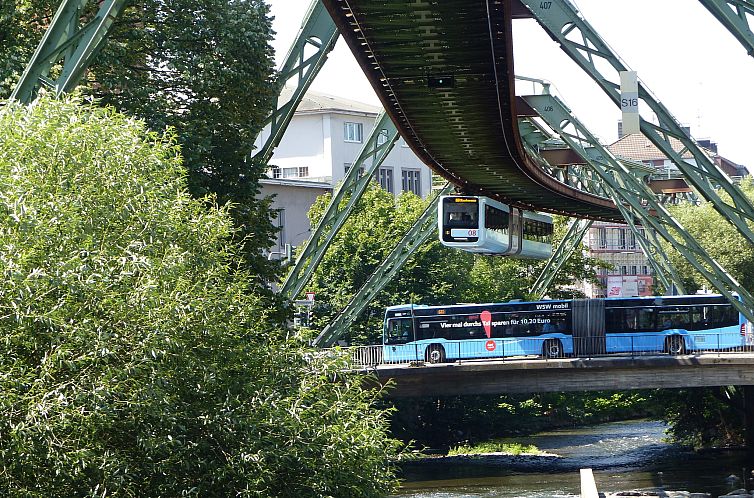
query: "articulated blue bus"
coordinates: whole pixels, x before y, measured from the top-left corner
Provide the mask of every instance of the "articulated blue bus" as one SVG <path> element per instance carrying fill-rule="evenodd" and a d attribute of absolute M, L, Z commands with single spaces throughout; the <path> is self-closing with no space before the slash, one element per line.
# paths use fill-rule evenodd
<path fill-rule="evenodd" d="M 438 306 L 402 305 L 389 307 L 386 311 L 383 333 L 383 361 L 388 362 L 424 361 L 434 363 L 464 359 L 534 355 L 550 358 L 620 353 L 663 353 L 678 355 L 693 351 L 737 349 L 754 345 L 752 326 L 722 295 L 688 295 L 624 298 L 558 300 Z"/>

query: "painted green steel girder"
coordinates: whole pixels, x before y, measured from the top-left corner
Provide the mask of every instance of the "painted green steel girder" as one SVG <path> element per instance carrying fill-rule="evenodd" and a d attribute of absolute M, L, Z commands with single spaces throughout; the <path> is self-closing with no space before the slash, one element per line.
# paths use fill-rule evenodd
<path fill-rule="evenodd" d="M 314 346 L 323 347 L 330 346 L 346 333 L 369 303 L 397 273 L 414 252 L 432 236 L 437 234 L 437 215 L 438 203 L 437 198 L 430 200 L 426 209 L 395 247 L 369 278 L 362 287 L 352 298 L 341 313 L 329 324 L 322 331 L 313 342 Z M 453 188 L 451 184 L 446 184 L 437 196 L 451 193 Z"/>
<path fill-rule="evenodd" d="M 301 292 L 320 262 L 331 242 L 351 213 L 372 179 L 372 177 L 394 146 L 399 137 L 396 127 L 386 113 L 382 112 L 359 154 L 348 171 L 341 185 L 335 192 L 324 214 L 301 251 L 297 254 L 297 258 L 293 268 L 282 285 L 280 292 L 294 300 Z"/>
<path fill-rule="evenodd" d="M 276 109 L 265 122 L 262 136 L 269 134 L 253 157 L 267 164 L 272 156 L 275 149 L 279 144 L 303 96 L 326 61 L 329 54 L 334 47 L 339 35 L 336 25 L 322 4 L 320 0 L 313 0 L 296 39 L 290 49 L 280 70 L 278 82 L 281 90 L 289 83 L 295 87 L 290 95 L 282 94 L 278 96 Z"/>
<path fill-rule="evenodd" d="M 647 237 L 644 230 L 640 229 L 632 214 L 623 205 L 620 197 L 610 184 L 603 181 L 595 170 L 599 167 L 600 149 L 589 143 L 583 145 L 582 153 L 587 153 L 583 157 L 588 163 L 588 167 L 581 168 L 578 174 L 574 175 L 581 182 L 583 177 L 588 177 L 588 181 L 598 184 L 603 194 L 611 198 L 621 213 L 625 222 L 635 237 L 653 269 L 654 274 L 658 277 L 666 289 L 670 289 L 671 285 L 666 275 L 670 275 L 677 289 L 683 292 L 683 286 L 677 272 L 664 252 L 658 241 Z M 550 259 L 535 283 L 532 287 L 532 293 L 541 297 L 545 294 L 559 270 L 577 248 L 588 228 L 578 227 L 574 224 L 570 227 L 566 236 Z M 652 170 L 644 165 L 624 160 L 619 162 L 640 182 L 639 178 Z M 529 154 L 533 155 L 537 161 L 544 162 L 543 158 L 539 157 L 537 150 L 529 150 Z M 591 175 L 585 175 L 588 171 Z"/>
<path fill-rule="evenodd" d="M 592 144 L 600 150 L 601 155 L 593 163 L 595 170 L 603 180 L 615 192 L 624 208 L 630 212 L 630 219 L 640 220 L 646 228 L 650 228 L 667 241 L 677 250 L 722 294 L 749 320 L 754 320 L 754 298 L 748 290 L 741 285 L 691 237 L 656 198 L 649 188 L 635 177 L 576 119 L 559 99 L 550 95 L 525 96 L 526 101 L 565 142 L 575 151 L 581 153 L 584 143 Z M 736 295 L 740 296 L 740 302 Z"/>
<path fill-rule="evenodd" d="M 581 241 L 593 223 L 591 220 L 580 220 L 574 219 L 570 225 L 568 231 L 548 261 L 535 282 L 532 286 L 530 292 L 538 299 L 542 299 L 547 292 L 555 276 L 576 249 L 580 247 Z"/>
<path fill-rule="evenodd" d="M 86 69 L 104 43 L 114 21 L 128 2 L 128 0 L 106 0 L 98 3 L 99 9 L 92 19 L 79 27 L 81 15 L 86 6 L 92 0 L 63 0 L 35 52 L 26 67 L 10 98 L 27 104 L 35 98 L 41 83 L 53 89 L 58 96 L 73 89 L 80 81 Z M 57 80 L 51 80 L 49 76 L 50 68 L 62 61 L 62 70 Z"/>
<path fill-rule="evenodd" d="M 754 2 L 747 0 L 700 0 L 703 6 L 709 10 L 734 36 L 744 47 L 749 55 L 754 57 L 754 35 L 749 24 L 747 16 L 751 16 L 754 20 Z"/>
<path fill-rule="evenodd" d="M 690 184 L 711 203 L 718 212 L 733 224 L 746 239 L 754 244 L 754 232 L 748 223 L 754 219 L 754 206 L 722 170 L 713 163 L 692 138 L 688 137 L 676 118 L 639 82 L 639 99 L 647 105 L 657 117 L 659 124 L 655 125 L 643 119 L 639 122 L 642 133 L 670 159 L 674 162 Z M 540 24 L 570 57 L 591 76 L 616 105 L 620 106 L 619 72 L 629 70 L 568 0 L 555 0 L 544 2 L 537 0 L 521 0 Z M 682 156 L 687 152 L 692 155 L 696 164 L 687 163 Z M 719 188 L 730 197 L 730 203 L 716 191 L 715 187 Z M 602 69 L 612 68 L 611 74 L 603 74 Z"/>

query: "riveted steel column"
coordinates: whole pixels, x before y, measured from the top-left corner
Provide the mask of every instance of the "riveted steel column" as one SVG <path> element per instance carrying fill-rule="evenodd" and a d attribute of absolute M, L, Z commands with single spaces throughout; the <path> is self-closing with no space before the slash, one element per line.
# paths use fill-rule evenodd
<path fill-rule="evenodd" d="M 438 206 L 437 197 L 429 202 L 429 205 L 406 234 L 365 283 L 359 291 L 355 294 L 341 313 L 331 323 L 327 325 L 313 342 L 314 346 L 327 347 L 331 345 L 346 333 L 369 303 L 385 286 L 395 275 L 416 250 L 432 236 L 437 233 L 437 214 Z M 453 187 L 447 183 L 437 196 L 451 193 Z"/>
<path fill-rule="evenodd" d="M 744 47 L 750 56 L 754 56 L 754 36 L 748 22 L 747 15 L 754 17 L 754 2 L 747 0 L 700 0 L 703 6 L 709 10 L 734 36 Z"/>
<path fill-rule="evenodd" d="M 313 0 L 298 34 L 286 57 L 278 79 L 281 91 L 286 84 L 295 84 L 292 94 L 278 96 L 276 109 L 267 120 L 260 136 L 263 142 L 254 157 L 266 164 L 272 156 L 275 148 L 279 145 L 300 101 L 326 61 L 329 54 L 334 47 L 339 35 L 335 24 L 320 0 Z"/>
<path fill-rule="evenodd" d="M 720 292 L 731 302 L 733 306 L 749 320 L 754 319 L 754 298 L 747 289 L 742 286 L 689 235 L 678 221 L 656 200 L 655 196 L 647 186 L 636 178 L 576 119 L 558 98 L 548 95 L 524 96 L 527 102 L 545 121 L 573 150 L 582 155 L 586 154 L 582 143 L 589 143 L 599 149 L 601 156 L 592 163 L 595 170 L 605 183 L 609 184 L 627 210 L 646 227 L 653 229 L 674 247 Z M 735 294 L 740 296 L 740 302 Z"/>
<path fill-rule="evenodd" d="M 538 299 L 542 299 L 548 290 L 557 273 L 574 252 L 580 245 L 583 238 L 593 223 L 591 220 L 573 220 L 569 227 L 568 231 L 547 263 L 533 285 L 530 292 Z"/>
<path fill-rule="evenodd" d="M 100 3 L 100 8 L 93 18 L 81 27 L 79 25 L 81 14 L 89 0 L 63 0 L 35 52 L 26 67 L 10 98 L 25 103 L 31 102 L 36 96 L 40 83 L 53 89 L 58 96 L 73 89 L 80 81 L 86 69 L 106 40 L 111 26 L 129 0 L 106 0 Z M 50 68 L 63 60 L 63 68 L 57 80 L 52 80 L 48 78 Z"/>
<path fill-rule="evenodd" d="M 297 255 L 296 263 L 281 287 L 282 293 L 293 299 L 299 294 L 320 262 L 331 242 L 346 220 L 365 191 L 374 174 L 392 149 L 398 138 L 397 129 L 389 117 L 383 111 L 378 117 L 376 124 L 356 159 L 347 173 L 341 185 L 335 192 L 324 214 L 301 251 Z M 342 207 L 342 201 L 348 197 L 347 203 Z M 363 166 L 364 172 L 360 173 Z"/>
<path fill-rule="evenodd" d="M 640 125 L 642 133 L 669 158 L 675 163 L 686 178 L 726 219 L 730 221 L 747 240 L 754 243 L 754 232 L 747 222 L 754 220 L 754 206 L 722 170 L 710 160 L 693 139 L 687 136 L 678 122 L 666 108 L 650 94 L 643 84 L 639 82 L 639 98 L 656 114 L 659 124 L 655 125 L 642 119 Z M 568 0 L 555 0 L 544 2 L 537 0 L 521 0 L 538 21 L 568 55 L 591 76 L 616 105 L 620 106 L 619 73 L 628 69 Z M 687 163 L 682 157 L 685 152 L 692 154 L 696 164 Z M 731 198 L 729 203 L 713 187 L 719 187 Z M 674 150 L 671 140 L 680 142 L 683 148 L 678 151 Z M 614 70 L 609 74 L 603 74 L 600 69 L 609 66 Z"/>

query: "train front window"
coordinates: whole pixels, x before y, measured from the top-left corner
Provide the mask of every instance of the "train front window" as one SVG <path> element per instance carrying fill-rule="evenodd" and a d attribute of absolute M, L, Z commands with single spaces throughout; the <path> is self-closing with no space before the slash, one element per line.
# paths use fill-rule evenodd
<path fill-rule="evenodd" d="M 443 222 L 446 227 L 451 228 L 473 229 L 479 227 L 478 212 L 478 202 L 476 199 L 456 198 L 443 198 L 443 209 L 444 217 Z"/>
<path fill-rule="evenodd" d="M 412 318 L 405 318 L 401 319 L 388 319 L 386 340 L 386 344 L 404 344 L 413 340 L 412 322 Z"/>

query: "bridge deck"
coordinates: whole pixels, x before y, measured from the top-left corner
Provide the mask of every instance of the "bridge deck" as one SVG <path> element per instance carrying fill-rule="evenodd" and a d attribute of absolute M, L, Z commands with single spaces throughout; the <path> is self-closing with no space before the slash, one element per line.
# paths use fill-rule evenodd
<path fill-rule="evenodd" d="M 514 87 L 511 23 L 514 14 L 511 0 L 444 0 L 440 2 L 407 2 L 403 0 L 323 0 L 325 4 L 389 114 L 412 149 L 426 164 L 467 193 L 486 195 L 527 208 L 572 215 L 584 218 L 622 220 L 612 201 L 567 186 L 545 173 L 523 150 L 517 124 L 518 113 Z"/>
<path fill-rule="evenodd" d="M 398 397 L 479 394 L 584 391 L 605 390 L 629 390 L 651 388 L 678 388 L 735 385 L 754 385 L 754 353 L 711 353 L 697 355 L 671 356 L 611 357 L 491 361 L 477 360 L 424 366 L 384 365 L 362 371 L 374 374 L 378 382 L 383 385 L 392 380 L 393 386 L 388 392 L 389 396 Z"/>

